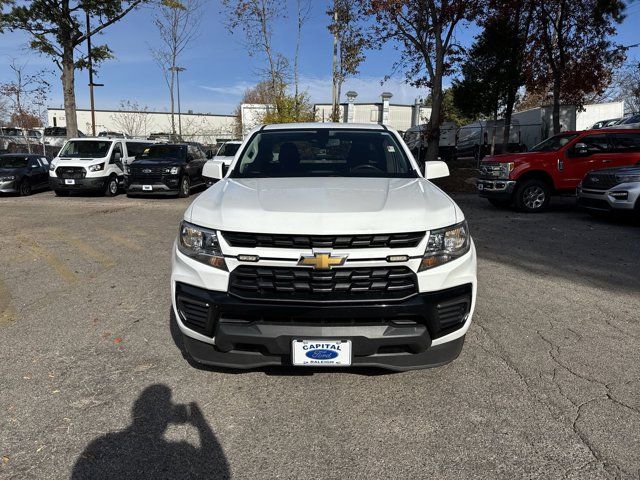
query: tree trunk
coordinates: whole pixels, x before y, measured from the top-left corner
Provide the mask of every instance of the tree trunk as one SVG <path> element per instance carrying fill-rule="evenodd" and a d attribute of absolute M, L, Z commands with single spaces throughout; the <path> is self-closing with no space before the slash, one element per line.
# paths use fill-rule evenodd
<path fill-rule="evenodd" d="M 427 146 L 425 156 L 425 161 L 436 161 L 438 158 L 439 148 L 440 128 L 442 113 L 441 111 L 443 98 L 442 89 L 442 76 L 437 74 L 434 80 L 431 94 L 432 100 L 432 109 L 427 129 Z"/>
<path fill-rule="evenodd" d="M 557 76 L 554 78 L 553 93 L 553 135 L 560 133 L 561 129 L 560 118 L 560 80 Z"/>
<path fill-rule="evenodd" d="M 507 95 L 506 106 L 504 117 L 504 132 L 502 144 L 502 153 L 507 153 L 510 141 L 511 121 L 516 97 L 517 93 L 517 89 L 510 87 Z"/>
<path fill-rule="evenodd" d="M 62 82 L 65 113 L 67 134 L 67 138 L 73 138 L 78 136 L 78 128 L 76 112 L 75 85 L 74 87 L 75 76 L 74 67 L 73 46 L 64 46 L 62 60 L 61 64 L 62 70 L 61 78 Z"/>

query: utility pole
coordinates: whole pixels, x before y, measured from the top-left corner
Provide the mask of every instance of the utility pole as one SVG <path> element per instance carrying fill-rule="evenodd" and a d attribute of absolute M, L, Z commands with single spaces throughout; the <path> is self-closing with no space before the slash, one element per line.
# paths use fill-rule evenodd
<path fill-rule="evenodd" d="M 89 12 L 85 10 L 86 16 L 87 39 L 88 57 L 89 84 L 90 96 L 91 123 L 92 129 L 92 136 L 95 137 L 96 135 L 95 109 L 94 100 L 94 94 L 93 87 L 100 87 L 105 85 L 103 84 L 94 84 L 93 79 L 92 57 L 91 48 L 90 21 L 90 16 Z"/>
<path fill-rule="evenodd" d="M 180 92 L 179 73 L 187 69 L 183 67 L 174 66 L 176 67 L 170 67 L 170 71 L 176 71 L 177 90 L 178 112 L 178 129 L 181 142 L 182 140 L 181 117 L 181 111 Z"/>
<path fill-rule="evenodd" d="M 331 121 L 338 121 L 338 114 L 339 110 L 337 94 L 337 70 L 338 42 L 338 38 L 336 29 L 334 27 L 333 40 L 333 61 L 332 65 L 333 73 L 332 106 L 332 116 Z M 334 9 L 333 16 L 334 26 L 337 26 L 338 17 L 337 6 L 334 0 Z"/>

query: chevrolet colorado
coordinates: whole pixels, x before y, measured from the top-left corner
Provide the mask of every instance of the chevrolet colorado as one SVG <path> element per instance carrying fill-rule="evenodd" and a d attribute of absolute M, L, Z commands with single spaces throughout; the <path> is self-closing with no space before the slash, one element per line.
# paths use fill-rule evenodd
<path fill-rule="evenodd" d="M 449 175 L 445 162 L 427 162 L 425 176 L 398 133 L 381 125 L 310 123 L 262 126 L 250 133 L 224 177 L 197 198 L 185 212 L 173 250 L 171 282 L 173 314 L 182 335 L 185 353 L 198 363 L 235 368 L 251 368 L 272 365 L 318 366 L 378 366 L 399 371 L 445 364 L 458 357 L 471 321 L 476 295 L 476 252 L 463 213 L 455 202 L 427 179 Z"/>

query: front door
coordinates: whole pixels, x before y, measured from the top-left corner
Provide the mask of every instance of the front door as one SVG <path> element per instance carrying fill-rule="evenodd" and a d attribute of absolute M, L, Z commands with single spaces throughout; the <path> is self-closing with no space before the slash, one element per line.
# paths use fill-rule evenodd
<path fill-rule="evenodd" d="M 561 170 L 560 177 L 559 187 L 563 189 L 575 189 L 589 171 L 604 168 L 611 157 L 611 148 L 607 134 L 594 134 L 579 138 L 570 148 L 566 150 L 564 159 L 558 161 L 558 169 Z"/>

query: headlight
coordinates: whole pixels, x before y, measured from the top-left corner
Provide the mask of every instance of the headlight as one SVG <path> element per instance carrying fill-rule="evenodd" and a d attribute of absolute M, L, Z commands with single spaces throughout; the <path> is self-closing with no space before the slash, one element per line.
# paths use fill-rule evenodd
<path fill-rule="evenodd" d="M 511 172 L 514 168 L 514 162 L 507 162 L 503 163 L 499 163 L 500 167 L 499 172 L 500 178 L 509 178 L 509 176 Z"/>
<path fill-rule="evenodd" d="M 0 181 L 3 182 L 11 181 L 15 180 L 15 176 L 7 176 L 5 177 L 0 177 Z"/>
<path fill-rule="evenodd" d="M 52 162 L 51 164 L 50 162 L 49 169 L 50 171 L 54 171 L 56 167 L 56 164 Z"/>
<path fill-rule="evenodd" d="M 164 168 L 163 172 L 167 174 L 175 175 L 179 173 L 180 169 L 180 167 L 166 167 L 168 168 Z"/>
<path fill-rule="evenodd" d="M 194 225 L 184 221 L 181 222 L 178 243 L 178 250 L 185 255 L 198 261 L 216 268 L 228 270 L 218 242 L 217 235 L 215 231 Z"/>
<path fill-rule="evenodd" d="M 105 163 L 99 163 L 101 164 L 96 164 L 88 166 L 88 170 L 89 172 L 93 172 L 102 171 L 104 168 Z"/>
<path fill-rule="evenodd" d="M 640 174 L 627 174 L 623 175 L 616 175 L 616 180 L 620 183 L 640 182 Z"/>
<path fill-rule="evenodd" d="M 463 221 L 461 223 L 437 230 L 432 230 L 429 234 L 428 244 L 420 266 L 419 271 L 423 271 L 446 263 L 460 257 L 468 252 L 470 248 L 470 237 L 467 222 Z"/>

